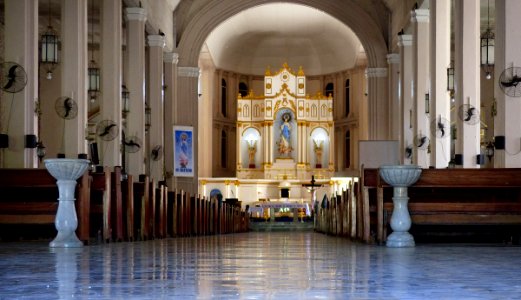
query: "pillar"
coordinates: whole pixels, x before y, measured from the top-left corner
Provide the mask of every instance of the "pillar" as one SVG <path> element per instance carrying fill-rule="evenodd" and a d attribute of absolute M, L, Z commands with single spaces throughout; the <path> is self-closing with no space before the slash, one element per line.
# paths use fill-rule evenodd
<path fill-rule="evenodd" d="M 437 168 L 447 168 L 450 158 L 451 136 L 450 123 L 451 125 L 450 108 L 450 95 L 447 89 L 447 69 L 450 64 L 450 0 L 439 0 L 430 2 L 430 95 L 429 99 L 430 103 L 431 149 L 431 165 Z"/>
<path fill-rule="evenodd" d="M 121 140 L 122 118 L 122 32 L 122 9 L 121 4 L 116 1 L 102 1 L 101 4 L 101 62 L 100 66 L 101 80 L 101 89 L 100 106 L 101 120 L 111 120 L 117 124 L 118 134 L 113 140 L 109 141 L 98 140 L 100 158 L 100 164 L 112 167 L 117 166 L 121 166 Z"/>
<path fill-rule="evenodd" d="M 400 163 L 405 164 L 412 164 L 412 151 L 410 157 L 408 153 L 408 149 L 412 150 L 414 146 L 413 143 L 412 117 L 413 103 L 412 92 L 413 86 L 412 39 L 412 35 L 403 34 L 398 37 L 398 44 L 400 51 L 400 103 L 400 136 L 401 136 L 399 148 L 400 158 Z"/>
<path fill-rule="evenodd" d="M 519 96 L 519 83 L 515 88 L 517 97 L 513 97 L 504 93 L 497 85 L 495 89 L 495 97 L 497 100 L 497 114 L 494 119 L 494 134 L 496 137 L 496 148 L 494 158 L 494 167 L 499 168 L 521 167 L 521 155 L 519 155 L 521 148 L 520 142 L 521 138 L 521 133 L 519 129 L 519 116 L 521 113 L 521 104 Z M 519 15 L 519 11 L 521 11 L 521 1 L 509 0 L 497 0 L 495 8 L 496 12 L 496 24 L 495 73 L 495 78 L 500 78 L 501 74 L 508 68 L 521 66 L 521 57 L 518 52 L 521 47 L 521 33 L 519 29 L 521 22 Z M 505 139 L 505 147 L 499 147 L 498 136 Z M 506 80 L 511 79 L 513 74 L 508 72 Z M 519 77 L 521 74 L 517 73 Z"/>
<path fill-rule="evenodd" d="M 177 80 L 177 72 L 178 54 L 173 52 L 163 52 L 164 68 L 164 80 L 165 84 L 164 101 L 164 153 L 165 175 L 168 186 L 173 186 L 173 168 L 174 164 L 173 159 L 173 122 L 175 98 L 177 94 L 175 93 Z"/>
<path fill-rule="evenodd" d="M 129 90 L 129 112 L 127 115 L 127 127 L 125 131 L 126 138 L 135 136 L 141 143 L 139 150 L 133 153 L 125 152 L 126 169 L 128 174 L 132 174 L 137 181 L 138 174 L 145 174 L 145 168 L 145 106 L 145 38 L 144 34 L 145 30 L 146 13 L 145 9 L 136 7 L 126 8 L 127 28 L 127 45 L 126 49 L 127 53 L 126 72 L 127 89 Z"/>
<path fill-rule="evenodd" d="M 427 140 L 421 141 L 422 136 L 432 141 L 430 134 L 428 113 L 425 106 L 425 96 L 429 93 L 429 11 L 425 9 L 416 9 L 411 12 L 411 20 L 413 28 L 412 40 L 413 56 L 413 148 L 413 163 L 425 168 L 429 167 L 429 155 L 428 153 L 430 145 L 426 147 Z"/>
<path fill-rule="evenodd" d="M 388 137 L 392 140 L 401 140 L 400 129 L 401 120 L 400 107 L 400 91 L 399 87 L 400 77 L 400 55 L 397 53 L 392 53 L 387 55 L 387 59 L 389 71 L 389 76 L 388 76 L 390 91 L 389 90 L 390 108 L 390 113 L 391 117 L 389 119 L 390 136 Z"/>
<path fill-rule="evenodd" d="M 479 167 L 476 161 L 476 157 L 480 152 L 480 116 L 478 111 L 481 110 L 480 105 L 480 43 L 480 2 L 472 0 L 455 1 L 455 105 L 457 130 L 456 139 L 456 165 L 461 160 L 463 168 L 474 168 Z M 460 110 L 463 108 L 468 110 L 468 106 L 475 108 L 477 116 L 469 121 L 465 121 L 464 117 L 471 118 L 466 115 L 460 115 Z M 462 156 L 462 160 L 457 158 Z"/>
<path fill-rule="evenodd" d="M 189 126 L 193 127 L 193 147 L 194 151 L 192 154 L 194 165 L 194 177 L 174 177 L 174 187 L 192 193 L 196 193 L 198 189 L 198 155 L 197 151 L 199 142 L 198 137 L 198 88 L 199 68 L 196 67 L 178 66 L 178 87 L 173 110 L 174 112 L 174 118 L 173 116 L 174 125 Z"/>
<path fill-rule="evenodd" d="M 161 35 L 148 35 L 147 40 L 149 48 L 149 70 L 148 101 L 151 111 L 151 125 L 148 131 L 148 135 L 150 144 L 150 148 L 146 154 L 150 168 L 149 172 L 151 179 L 158 181 L 164 180 L 164 157 L 162 152 L 164 151 L 164 123 L 163 88 L 163 49 L 165 45 L 165 37 Z"/>
<path fill-rule="evenodd" d="M 25 141 L 25 135 L 38 135 L 37 115 L 35 113 L 35 103 L 38 99 L 38 1 L 23 0 L 21 1 L 5 1 L 5 25 L 4 30 L 5 44 L 4 61 L 17 63 L 24 69 L 27 75 L 27 82 L 23 89 L 15 93 L 9 93 L 0 91 L 2 99 L 0 110 L 2 117 L 2 123 L 0 127 L 0 133 L 8 135 L 9 147 L 1 151 L 2 155 L 0 167 L 13 168 L 33 168 L 39 166 L 35 148 L 26 148 Z"/>
<path fill-rule="evenodd" d="M 88 109 L 87 84 L 88 57 L 87 50 L 87 1 L 73 1 L 61 0 L 61 24 L 62 68 L 62 80 L 61 97 L 69 97 L 75 101 L 77 105 L 77 116 L 73 119 L 67 120 L 63 119 L 63 137 L 60 150 L 68 158 L 77 158 L 78 154 L 87 153 L 87 143 L 85 136 Z"/>
<path fill-rule="evenodd" d="M 369 140 L 385 140 L 389 138 L 390 130 L 388 123 L 390 116 L 389 112 L 388 93 L 387 68 L 367 68 L 366 73 L 368 84 L 368 89 L 369 103 L 368 107 L 369 131 Z"/>

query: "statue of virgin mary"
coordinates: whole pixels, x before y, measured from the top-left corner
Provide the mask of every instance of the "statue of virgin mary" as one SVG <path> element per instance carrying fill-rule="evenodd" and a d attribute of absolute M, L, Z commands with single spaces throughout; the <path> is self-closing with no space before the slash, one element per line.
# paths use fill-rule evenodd
<path fill-rule="evenodd" d="M 282 123 L 280 127 L 280 137 L 278 145 L 278 149 L 279 153 L 283 156 L 289 156 L 291 153 L 293 149 L 291 146 L 290 140 L 291 136 L 291 115 L 288 111 L 282 115 Z"/>

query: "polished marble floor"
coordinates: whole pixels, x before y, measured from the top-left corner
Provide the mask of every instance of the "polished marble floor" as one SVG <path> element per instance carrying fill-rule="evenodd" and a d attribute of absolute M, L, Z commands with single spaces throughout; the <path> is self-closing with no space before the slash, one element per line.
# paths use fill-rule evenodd
<path fill-rule="evenodd" d="M 45 242 L 0 243 L 0 299 L 521 299 L 521 247 L 482 245 L 419 245 L 415 248 L 397 249 L 359 244 L 345 239 L 309 232 L 278 232 L 274 233 L 249 233 L 230 235 L 169 239 L 141 242 L 95 245 L 77 249 L 50 249 Z"/>

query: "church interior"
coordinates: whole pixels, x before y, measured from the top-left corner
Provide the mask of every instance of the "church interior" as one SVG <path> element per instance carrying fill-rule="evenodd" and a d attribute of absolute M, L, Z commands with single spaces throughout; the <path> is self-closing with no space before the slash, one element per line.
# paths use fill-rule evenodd
<path fill-rule="evenodd" d="M 518 122 L 521 106 L 520 0 L 221 0 L 0 0 L 0 268 L 0 298 L 55 299 L 174 298 L 289 299 L 422 299 L 428 297 L 451 299 L 514 299 L 521 291 L 514 262 L 521 258 L 521 132 Z"/>

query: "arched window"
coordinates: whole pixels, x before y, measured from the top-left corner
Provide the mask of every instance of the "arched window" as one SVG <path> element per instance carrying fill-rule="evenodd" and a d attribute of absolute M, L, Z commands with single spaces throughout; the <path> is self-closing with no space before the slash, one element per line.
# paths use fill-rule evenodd
<path fill-rule="evenodd" d="M 350 81 L 348 78 L 345 83 L 345 115 L 346 117 L 349 115 L 350 111 Z"/>
<path fill-rule="evenodd" d="M 242 82 L 240 82 L 239 85 L 239 93 L 241 96 L 242 97 L 246 97 L 248 94 L 248 87 L 246 83 Z"/>
<path fill-rule="evenodd" d="M 226 80 L 223 78 L 221 82 L 221 111 L 223 116 L 226 117 L 227 111 L 226 106 L 227 108 L 227 87 Z"/>
<path fill-rule="evenodd" d="M 225 131 L 226 130 L 222 130 L 221 135 L 221 166 L 222 168 L 226 168 L 227 166 L 227 135 Z"/>
<path fill-rule="evenodd" d="M 330 82 L 330 83 L 327 84 L 325 90 L 325 96 L 330 97 L 328 96 L 334 97 L 334 84 Z"/>
<path fill-rule="evenodd" d="M 346 169 L 350 168 L 350 158 L 351 150 L 350 152 L 351 147 L 350 132 L 350 130 L 347 130 L 345 136 L 345 155 L 344 159 L 345 163 L 345 167 Z"/>

